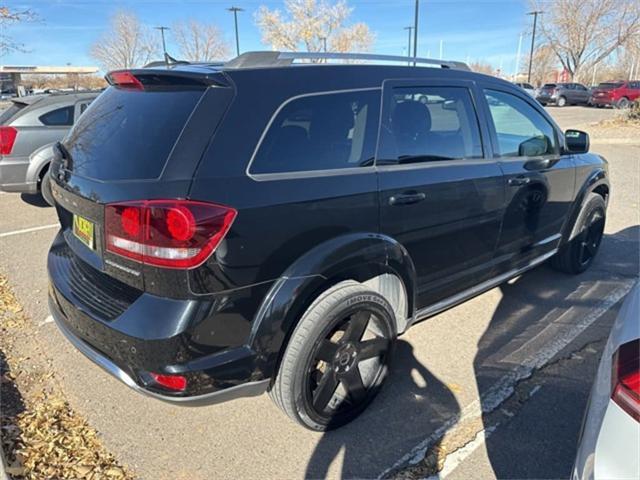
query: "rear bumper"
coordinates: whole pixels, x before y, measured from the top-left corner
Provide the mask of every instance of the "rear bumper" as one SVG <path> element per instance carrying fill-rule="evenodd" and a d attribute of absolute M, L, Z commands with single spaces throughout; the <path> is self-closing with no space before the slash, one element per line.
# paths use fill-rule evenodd
<path fill-rule="evenodd" d="M 542 104 L 552 104 L 556 102 L 556 98 L 546 95 L 538 95 L 535 97 L 538 102 Z"/>
<path fill-rule="evenodd" d="M 29 161 L 28 157 L 0 157 L 0 190 L 7 192 L 37 193 L 38 186 L 36 181 L 28 181 L 27 177 L 29 166 Z"/>
<path fill-rule="evenodd" d="M 49 300 L 49 309 L 57 326 L 69 342 L 84 355 L 107 372 L 137 392 L 170 403 L 187 406 L 200 406 L 221 403 L 239 398 L 262 395 L 267 389 L 269 384 L 269 379 L 241 384 L 231 387 L 199 395 L 185 396 L 180 397 L 165 395 L 150 390 L 140 385 L 125 371 L 113 361 L 93 348 L 74 334 L 66 325 L 61 313 L 54 300 L 50 295 Z"/>
<path fill-rule="evenodd" d="M 225 294 L 221 299 L 209 297 L 202 300 L 178 300 L 159 297 L 139 291 L 131 292 L 111 278 L 72 257 L 60 233 L 52 246 L 47 260 L 50 280 L 49 307 L 52 315 L 61 331 L 78 350 L 109 373 L 136 391 L 158 399 L 176 404 L 194 406 L 218 403 L 239 397 L 259 395 L 268 389 L 270 378 L 265 372 L 265 363 L 242 339 L 248 335 L 250 324 L 237 310 L 252 292 L 244 289 Z M 187 378 L 187 389 L 183 392 L 169 391 L 156 383 L 151 376 L 151 372 L 169 375 L 181 375 Z M 235 307 L 233 314 L 229 309 Z"/>
<path fill-rule="evenodd" d="M 606 106 L 611 105 L 615 102 L 609 97 L 594 97 L 592 96 L 590 100 L 591 104 L 596 105 L 601 105 Z"/>

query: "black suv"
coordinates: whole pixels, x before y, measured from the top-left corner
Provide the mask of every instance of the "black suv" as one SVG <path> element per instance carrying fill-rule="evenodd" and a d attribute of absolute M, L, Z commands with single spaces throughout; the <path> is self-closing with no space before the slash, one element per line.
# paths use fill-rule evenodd
<path fill-rule="evenodd" d="M 221 66 L 190 64 L 108 73 L 109 88 L 95 100 L 57 150 L 51 170 L 52 190 L 62 228 L 49 251 L 50 309 L 60 329 L 80 351 L 135 390 L 177 404 L 200 405 L 268 391 L 285 414 L 310 429 L 324 430 L 344 424 L 360 413 L 375 396 L 387 375 L 396 337 L 415 324 L 549 260 L 563 272 L 582 273 L 592 262 L 602 238 L 609 188 L 606 160 L 588 153 L 588 136 L 576 130 L 563 134 L 541 106 L 519 87 L 498 79 L 470 72 L 462 63 L 418 60 L 416 67 L 356 63 L 352 60 L 381 60 L 376 56 L 270 53 L 247 53 Z M 349 60 L 343 64 L 308 61 L 326 57 Z"/>

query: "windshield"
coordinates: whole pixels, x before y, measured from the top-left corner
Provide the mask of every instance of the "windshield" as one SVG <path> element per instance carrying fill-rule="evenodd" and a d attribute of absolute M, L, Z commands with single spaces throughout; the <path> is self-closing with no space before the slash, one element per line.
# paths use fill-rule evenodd
<path fill-rule="evenodd" d="M 170 89 L 147 91 L 132 90 L 110 87 L 93 102 L 82 115 L 67 137 L 64 142 L 72 160 L 72 171 L 77 175 L 98 180 L 115 180 L 152 179 L 160 176 L 169 156 L 189 117 L 205 89 Z"/>

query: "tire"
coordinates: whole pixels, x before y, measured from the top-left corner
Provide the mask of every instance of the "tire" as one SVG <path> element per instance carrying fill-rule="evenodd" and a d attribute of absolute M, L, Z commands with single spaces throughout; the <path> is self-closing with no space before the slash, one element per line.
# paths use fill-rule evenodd
<path fill-rule="evenodd" d="M 621 109 L 626 109 L 630 107 L 631 103 L 628 98 L 624 97 L 621 97 L 616 104 L 616 108 Z"/>
<path fill-rule="evenodd" d="M 42 177 L 41 181 L 39 186 L 40 192 L 45 201 L 51 206 L 55 206 L 55 203 L 51 189 L 51 181 L 50 176 L 48 170 Z"/>
<path fill-rule="evenodd" d="M 556 103 L 558 107 L 563 107 L 567 105 L 567 101 L 566 97 L 562 96 L 560 97 L 559 97 Z"/>
<path fill-rule="evenodd" d="M 396 336 L 395 317 L 391 306 L 384 297 L 356 282 L 349 281 L 337 285 L 322 293 L 305 312 L 295 329 L 286 348 L 279 370 L 269 393 L 274 401 L 292 420 L 309 429 L 317 431 L 326 431 L 344 425 L 357 417 L 376 396 L 389 372 L 389 366 L 395 345 Z"/>
<path fill-rule="evenodd" d="M 557 270 L 570 274 L 578 274 L 587 270 L 593 262 L 599 249 L 603 234 L 606 217 L 606 204 L 602 196 L 591 192 L 585 200 L 571 233 L 570 239 L 551 260 L 551 266 Z"/>

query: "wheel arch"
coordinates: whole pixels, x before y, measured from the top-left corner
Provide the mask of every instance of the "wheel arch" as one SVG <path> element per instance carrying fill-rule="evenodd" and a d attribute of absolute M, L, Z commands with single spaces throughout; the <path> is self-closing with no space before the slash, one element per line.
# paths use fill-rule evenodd
<path fill-rule="evenodd" d="M 610 194 L 610 185 L 607 171 L 605 167 L 601 166 L 592 171 L 583 183 L 578 191 L 562 231 L 562 242 L 565 243 L 571 240 L 571 232 L 585 200 L 590 193 L 595 193 L 603 197 L 607 205 Z"/>
<path fill-rule="evenodd" d="M 396 315 L 396 327 L 399 333 L 403 332 L 410 323 L 414 310 L 416 269 L 405 248 L 390 237 L 375 233 L 343 235 L 318 245 L 295 261 L 274 284 L 265 298 L 254 319 L 248 344 L 262 362 L 260 369 L 266 377 L 273 377 L 277 371 L 283 353 L 295 326 L 311 303 L 323 292 L 342 282 L 354 281 L 361 283 L 384 296 L 391 304 Z"/>

